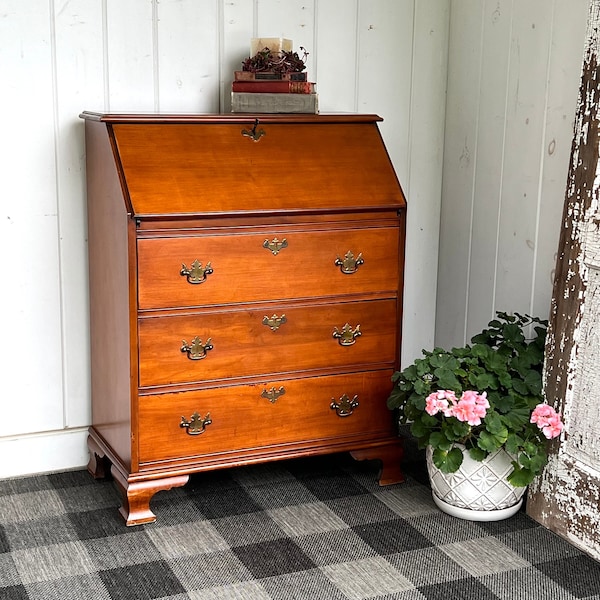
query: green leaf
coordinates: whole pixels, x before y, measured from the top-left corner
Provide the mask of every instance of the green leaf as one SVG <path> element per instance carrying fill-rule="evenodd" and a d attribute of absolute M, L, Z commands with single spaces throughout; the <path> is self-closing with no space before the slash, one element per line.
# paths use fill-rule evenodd
<path fill-rule="evenodd" d="M 449 428 L 453 435 L 453 440 L 456 441 L 460 440 L 466 437 L 470 433 L 471 427 L 468 423 L 459 421 L 454 418 L 447 420 Z"/>
<path fill-rule="evenodd" d="M 425 396 L 429 395 L 430 388 L 430 384 L 420 379 L 417 379 L 414 383 L 414 389 L 416 393 L 420 395 Z"/>
<path fill-rule="evenodd" d="M 523 440 L 518 434 L 514 433 L 510 433 L 505 444 L 506 451 L 512 454 L 517 454 L 519 451 L 519 449 L 523 442 Z"/>
<path fill-rule="evenodd" d="M 475 378 L 475 384 L 478 390 L 497 389 L 498 385 L 497 378 L 493 374 L 489 373 L 482 373 Z"/>
<path fill-rule="evenodd" d="M 444 473 L 448 473 L 457 472 L 463 461 L 463 455 L 460 449 L 454 447 L 451 451 L 434 450 L 432 456 L 434 465 Z"/>
<path fill-rule="evenodd" d="M 492 434 L 485 430 L 480 433 L 477 443 L 478 447 L 483 450 L 489 453 L 493 452 L 499 448 L 505 443 L 508 436 L 508 432 L 505 428 L 503 434 Z"/>
<path fill-rule="evenodd" d="M 504 424 L 502 419 L 498 413 L 493 410 L 489 410 L 485 417 L 485 428 L 490 434 L 503 435 L 503 432 L 506 431 L 506 427 Z"/>
<path fill-rule="evenodd" d="M 518 393 L 522 395 L 526 395 L 529 391 L 528 387 L 525 382 L 519 379 L 513 379 L 513 389 Z"/>
<path fill-rule="evenodd" d="M 431 372 L 431 368 L 428 360 L 422 359 L 418 359 L 413 366 L 414 368 L 414 377 L 412 377 L 413 382 L 416 378 L 421 378 L 426 374 Z"/>
<path fill-rule="evenodd" d="M 452 442 L 448 440 L 446 436 L 441 432 L 432 432 L 429 438 L 429 444 L 435 449 L 443 450 L 448 452 L 452 447 Z"/>
<path fill-rule="evenodd" d="M 408 381 L 413 381 L 417 379 L 417 368 L 415 364 L 413 364 L 408 367 L 401 372 L 400 377 Z"/>
<path fill-rule="evenodd" d="M 542 379 L 541 374 L 534 370 L 530 370 L 525 377 L 525 383 L 530 393 L 534 395 L 541 395 L 542 389 Z"/>
<path fill-rule="evenodd" d="M 439 353 L 433 354 L 430 359 L 430 364 L 435 368 L 447 369 L 448 370 L 453 371 L 461 365 L 456 358 L 451 354 L 444 351 Z"/>
<path fill-rule="evenodd" d="M 473 447 L 469 449 L 469 454 L 471 458 L 477 461 L 483 461 L 488 454 L 488 453 L 481 449 L 477 447 Z"/>
<path fill-rule="evenodd" d="M 461 385 L 454 372 L 449 369 L 439 368 L 434 370 L 434 374 L 438 381 L 438 385 L 440 389 L 457 390 L 461 388 Z"/>
<path fill-rule="evenodd" d="M 514 398 L 509 395 L 503 395 L 502 397 L 496 398 L 494 402 L 494 406 L 497 411 L 501 413 L 506 414 L 510 413 L 514 407 Z"/>
<path fill-rule="evenodd" d="M 471 350 L 471 354 L 479 358 L 486 358 L 490 356 L 492 351 L 488 345 L 484 344 L 477 343 L 473 345 Z"/>
<path fill-rule="evenodd" d="M 504 338 L 507 343 L 512 344 L 524 342 L 525 338 L 520 326 L 515 323 L 506 323 L 502 328 L 502 333 Z"/>
<path fill-rule="evenodd" d="M 525 407 L 521 407 L 517 408 L 513 407 L 511 411 L 506 414 L 502 415 L 501 419 L 506 426 L 511 430 L 519 430 L 523 428 L 529 421 L 530 417 L 530 410 Z"/>
<path fill-rule="evenodd" d="M 508 475 L 507 480 L 515 487 L 526 487 L 532 482 L 535 477 L 536 473 L 529 469 L 525 469 L 520 467 L 517 463 L 513 462 L 513 471 Z"/>

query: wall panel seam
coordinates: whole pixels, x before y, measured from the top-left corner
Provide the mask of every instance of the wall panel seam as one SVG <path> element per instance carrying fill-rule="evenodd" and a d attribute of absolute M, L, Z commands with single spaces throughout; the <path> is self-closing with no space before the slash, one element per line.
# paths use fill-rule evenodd
<path fill-rule="evenodd" d="M 544 121 L 542 131 L 542 142 L 540 148 L 540 160 L 538 176 L 538 189 L 536 211 L 535 229 L 533 255 L 531 281 L 532 279 L 531 293 L 529 307 L 529 314 L 533 314 L 536 289 L 536 279 L 535 274 L 537 270 L 538 256 L 538 243 L 540 231 L 541 208 L 543 185 L 543 176 L 544 172 L 547 136 L 548 116 L 549 94 L 550 85 L 549 84 L 551 68 L 552 48 L 552 40 L 554 35 L 556 10 L 556 0 L 553 0 L 551 10 L 550 27 L 547 56 L 546 77 L 546 86 L 544 100 Z"/>
<path fill-rule="evenodd" d="M 156 112 L 160 112 L 160 69 L 159 40 L 159 15 L 158 0 L 152 0 L 152 42 L 153 64 L 153 80 L 154 102 L 154 109 Z"/>
<path fill-rule="evenodd" d="M 469 220 L 469 228 L 467 260 L 466 284 L 464 292 L 464 297 L 465 305 L 464 314 L 463 343 L 467 343 L 467 335 L 469 320 L 469 300 L 471 281 L 472 255 L 473 249 L 474 210 L 476 199 L 476 190 L 479 136 L 480 132 L 481 102 L 482 83 L 485 27 L 485 6 L 481 5 L 480 37 L 479 48 L 478 93 L 479 101 L 477 107 L 477 112 L 475 120 L 475 133 L 473 143 L 473 176 L 471 188 L 471 198 Z"/>
<path fill-rule="evenodd" d="M 58 287 L 60 314 L 58 316 L 61 335 L 60 345 L 61 361 L 60 377 L 61 385 L 62 425 L 65 429 L 68 425 L 68 409 L 66 383 L 67 358 L 65 344 L 66 337 L 65 306 L 65 299 L 63 291 L 63 257 L 61 241 L 61 225 L 59 212 L 60 206 L 59 200 L 60 196 L 59 165 L 60 158 L 59 151 L 59 140 L 60 132 L 58 110 L 58 80 L 56 18 L 55 0 L 49 0 L 49 9 L 48 16 L 49 20 L 51 64 L 53 129 L 54 195 L 56 218 L 56 239 L 58 262 Z"/>
<path fill-rule="evenodd" d="M 215 0 L 215 4 L 218 23 L 219 24 L 217 33 L 216 48 L 218 57 L 217 64 L 218 97 L 217 101 L 220 113 L 224 113 L 226 86 L 224 79 L 224 73 L 223 62 L 225 54 L 224 47 L 224 31 L 225 27 L 223 3 L 218 0 Z"/>
<path fill-rule="evenodd" d="M 509 30 L 508 45 L 508 54 L 505 91 L 504 119 L 504 123 L 502 139 L 502 159 L 500 167 L 500 173 L 498 193 L 498 206 L 496 235 L 493 282 L 492 301 L 492 314 L 496 314 L 496 300 L 497 286 L 500 237 L 500 226 L 502 211 L 503 188 L 504 182 L 504 172 L 506 152 L 506 136 L 509 100 L 509 85 L 511 69 L 512 42 L 514 18 L 514 0 L 511 2 L 511 18 Z"/>
<path fill-rule="evenodd" d="M 107 4 L 108 0 L 102 0 L 102 35 L 103 57 L 103 73 L 104 109 L 110 112 L 110 99 L 109 54 L 108 45 L 109 47 L 108 36 L 108 9 Z"/>
<path fill-rule="evenodd" d="M 407 197 L 411 197 L 411 173 L 413 141 L 413 114 L 415 99 L 415 65 L 416 43 L 417 15 L 417 1 L 413 0 L 412 13 L 413 17 L 412 22 L 412 30 L 410 72 L 410 94 L 408 112 L 407 149 L 406 182 L 402 184 Z"/>

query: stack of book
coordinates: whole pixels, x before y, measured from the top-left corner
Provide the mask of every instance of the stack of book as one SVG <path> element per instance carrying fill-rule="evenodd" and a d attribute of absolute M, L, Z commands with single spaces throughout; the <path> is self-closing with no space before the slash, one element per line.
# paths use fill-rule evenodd
<path fill-rule="evenodd" d="M 316 92 L 316 84 L 307 80 L 307 73 L 300 71 L 295 71 L 286 73 L 269 70 L 241 70 L 234 72 L 234 79 L 232 83 L 231 110 L 236 113 L 318 113 L 318 96 Z M 283 48 L 277 47 L 275 52 L 266 47 L 262 51 L 262 58 L 266 57 L 270 59 L 285 56 L 282 52 Z M 253 40 L 253 53 L 257 42 L 270 42 L 279 41 L 268 39 Z M 291 40 L 280 40 L 287 43 L 291 49 Z M 247 59 L 244 63 L 251 63 L 253 59 Z M 257 54 L 254 58 L 260 58 Z M 253 64 L 251 68 L 257 68 Z M 260 66 L 264 68 L 264 63 Z"/>

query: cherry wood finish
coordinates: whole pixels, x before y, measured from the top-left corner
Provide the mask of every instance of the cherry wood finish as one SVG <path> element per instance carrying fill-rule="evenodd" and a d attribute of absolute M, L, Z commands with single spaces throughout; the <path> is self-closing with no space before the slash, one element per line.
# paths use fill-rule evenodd
<path fill-rule="evenodd" d="M 184 485 L 192 472 L 348 450 L 356 460 L 381 460 L 381 485 L 402 481 L 401 446 L 386 400 L 399 359 L 406 203 L 380 135 L 377 115 L 117 115 L 86 112 L 90 279 L 93 422 L 89 432 L 90 472 L 96 477 L 113 476 L 124 498 L 120 512 L 129 526 L 156 520 L 149 503 L 155 492 Z M 207 272 L 197 279 L 189 275 L 194 263 Z"/>

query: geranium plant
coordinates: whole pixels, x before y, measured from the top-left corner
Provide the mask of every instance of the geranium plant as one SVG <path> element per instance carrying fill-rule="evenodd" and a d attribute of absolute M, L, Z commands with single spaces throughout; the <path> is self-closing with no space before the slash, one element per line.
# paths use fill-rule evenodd
<path fill-rule="evenodd" d="M 393 376 L 394 387 L 388 399 L 388 408 L 399 410 L 400 423 L 409 423 L 420 448 L 432 447 L 434 465 L 444 473 L 456 472 L 463 461 L 462 445 L 474 460 L 481 460 L 501 447 L 514 457 L 513 469 L 506 479 L 515 487 L 527 486 L 547 463 L 547 441 L 560 435 L 563 425 L 560 417 L 553 408 L 544 402 L 542 387 L 542 374 L 547 322 L 532 316 L 498 312 L 486 329 L 472 338 L 471 345 L 449 350 L 438 348 L 423 352 L 424 356 Z"/>

